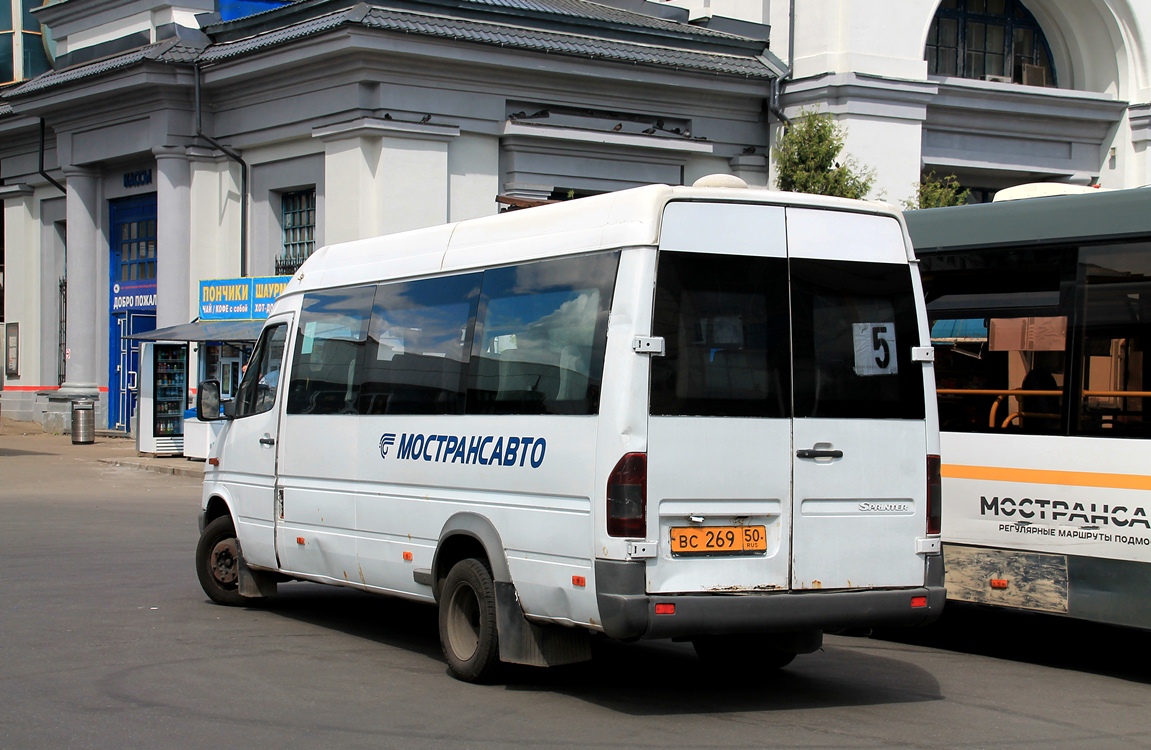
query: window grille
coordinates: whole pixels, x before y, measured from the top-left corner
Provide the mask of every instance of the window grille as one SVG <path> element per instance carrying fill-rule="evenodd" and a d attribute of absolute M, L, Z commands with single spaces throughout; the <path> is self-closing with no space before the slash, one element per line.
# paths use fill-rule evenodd
<path fill-rule="evenodd" d="M 315 249 L 316 199 L 315 188 L 307 190 L 282 193 L 282 254 L 276 261 L 276 275 L 292 275 Z"/>
<path fill-rule="evenodd" d="M 142 220 L 125 222 L 119 225 L 120 230 L 117 242 L 119 271 L 117 277 L 121 281 L 129 281 L 152 280 L 156 278 L 156 219 L 143 219 Z"/>

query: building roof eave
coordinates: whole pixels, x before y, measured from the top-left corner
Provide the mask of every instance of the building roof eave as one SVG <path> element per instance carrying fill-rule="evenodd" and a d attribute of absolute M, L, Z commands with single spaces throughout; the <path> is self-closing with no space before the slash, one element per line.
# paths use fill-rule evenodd
<path fill-rule="evenodd" d="M 241 24 L 244 19 L 205 28 L 209 35 L 178 35 L 123 53 L 42 74 L 5 91 L 5 98 L 11 101 L 39 94 L 49 89 L 108 74 L 151 61 L 159 63 L 210 66 L 334 30 L 344 25 L 355 25 L 385 33 L 397 33 L 596 60 L 738 78 L 769 80 L 779 76 L 784 66 L 765 48 L 757 48 L 755 40 L 745 39 L 743 48 L 694 44 L 663 38 L 664 44 L 653 43 L 660 37 L 638 35 L 637 39 L 604 36 L 421 11 L 384 7 L 380 4 L 350 3 L 345 0 L 306 0 L 258 15 L 264 28 L 254 34 L 231 41 L 208 41 L 218 27 L 254 29 Z M 299 10 L 310 10 L 313 16 L 288 25 L 268 26 L 268 21 L 297 18 Z M 439 5 L 461 4 L 461 0 L 434 0 Z M 551 3 L 583 0 L 546 0 Z M 292 9 L 295 13 L 282 14 L 277 11 Z M 316 8 L 329 11 L 316 15 Z"/>

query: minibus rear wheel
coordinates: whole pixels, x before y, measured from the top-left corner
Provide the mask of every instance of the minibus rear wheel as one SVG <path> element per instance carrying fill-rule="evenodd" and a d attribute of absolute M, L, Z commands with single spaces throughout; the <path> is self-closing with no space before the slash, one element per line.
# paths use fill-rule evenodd
<path fill-rule="evenodd" d="M 233 522 L 230 516 L 223 515 L 210 522 L 204 529 L 196 548 L 196 568 L 199 581 L 204 591 L 211 600 L 219 604 L 231 606 L 241 606 L 248 603 L 248 599 L 240 594 L 238 585 L 240 558 L 239 547 Z"/>
<path fill-rule="evenodd" d="M 485 564 L 475 558 L 468 558 L 456 563 L 448 572 L 440 599 L 438 618 L 440 639 L 444 655 L 452 675 L 466 682 L 489 682 L 495 677 L 500 663 L 499 657 L 495 587 L 490 573 Z"/>

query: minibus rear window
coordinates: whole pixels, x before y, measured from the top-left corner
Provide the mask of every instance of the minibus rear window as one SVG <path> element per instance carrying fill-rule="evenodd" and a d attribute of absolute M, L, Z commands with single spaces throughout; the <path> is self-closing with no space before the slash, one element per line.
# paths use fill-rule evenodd
<path fill-rule="evenodd" d="M 828 418 L 923 419 L 925 414 L 922 366 L 911 360 L 912 348 L 921 345 L 910 269 L 906 264 L 804 259 L 791 259 L 794 356 L 795 417 Z"/>
<path fill-rule="evenodd" d="M 652 357 L 650 410 L 656 416 L 924 418 L 923 368 L 911 362 L 911 348 L 920 344 L 910 271 L 906 264 L 743 256 L 663 251 L 659 259 L 652 333 L 664 339 L 665 356 Z"/>
<path fill-rule="evenodd" d="M 654 311 L 653 333 L 665 341 L 665 356 L 651 358 L 651 414 L 670 416 L 787 417 L 790 413 L 790 355 L 786 259 L 682 252 L 664 252 L 660 255 Z"/>

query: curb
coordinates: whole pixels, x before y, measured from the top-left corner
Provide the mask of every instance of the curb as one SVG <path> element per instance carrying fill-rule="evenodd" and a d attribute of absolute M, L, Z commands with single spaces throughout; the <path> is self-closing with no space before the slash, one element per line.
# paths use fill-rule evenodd
<path fill-rule="evenodd" d="M 33 450 L 47 454 L 171 476 L 179 476 L 203 479 L 206 462 L 187 459 L 182 456 L 154 455 L 137 452 L 135 439 L 125 433 L 111 430 L 94 430 L 94 440 L 83 443 L 72 443 L 70 433 L 57 433 L 45 432 L 39 423 L 19 421 L 6 418 L 0 420 L 0 440 L 8 449 L 17 446 L 22 450 Z"/>
<path fill-rule="evenodd" d="M 156 473 L 197 478 L 202 478 L 204 473 L 203 464 L 197 463 L 184 466 L 174 463 L 158 463 L 155 459 L 139 458 L 98 458 L 96 462 L 120 467 L 131 468 Z"/>

